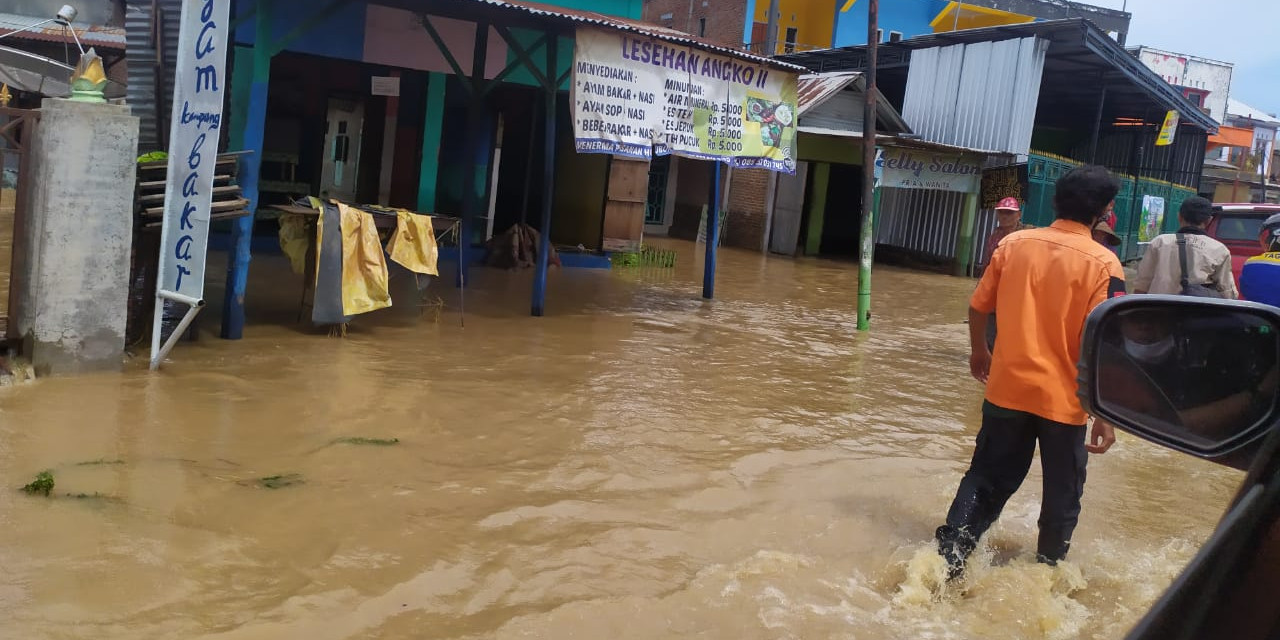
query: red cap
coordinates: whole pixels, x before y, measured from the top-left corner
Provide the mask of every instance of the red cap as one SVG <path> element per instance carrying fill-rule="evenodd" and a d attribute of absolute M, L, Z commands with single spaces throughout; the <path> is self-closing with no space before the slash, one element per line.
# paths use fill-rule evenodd
<path fill-rule="evenodd" d="M 995 208 L 997 210 L 1007 210 L 1020 211 L 1020 205 L 1018 199 L 1013 197 L 1006 197 L 999 201 L 999 202 Z"/>

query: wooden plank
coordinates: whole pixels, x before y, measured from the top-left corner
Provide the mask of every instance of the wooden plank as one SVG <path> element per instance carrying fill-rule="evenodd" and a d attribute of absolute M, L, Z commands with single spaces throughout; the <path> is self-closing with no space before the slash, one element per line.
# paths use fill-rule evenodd
<path fill-rule="evenodd" d="M 232 200 L 216 201 L 211 204 L 211 211 L 218 212 L 244 208 L 249 204 L 249 200 L 242 198 Z M 164 210 L 163 206 L 153 207 L 145 209 L 144 216 L 151 217 L 158 217 L 163 216 Z"/>
<path fill-rule="evenodd" d="M 167 185 L 167 180 L 154 181 L 142 182 L 138 184 L 139 187 L 145 189 L 157 188 L 164 189 Z M 224 174 L 222 175 L 216 175 L 214 178 L 215 184 L 219 182 L 225 182 L 230 180 L 232 176 L 229 174 Z"/>
<path fill-rule="evenodd" d="M 607 194 L 609 200 L 642 204 L 647 200 L 649 171 L 650 166 L 648 161 L 625 158 L 614 156 L 611 161 Z"/>
<path fill-rule="evenodd" d="M 216 221 L 241 217 L 251 214 L 246 210 L 237 210 L 212 214 L 209 221 Z M 144 224 L 144 228 L 154 228 L 159 229 L 162 225 L 164 221 L 152 221 Z"/>
<path fill-rule="evenodd" d="M 237 185 L 229 185 L 231 186 L 215 187 L 212 191 L 215 198 L 220 195 L 226 195 L 230 194 L 238 196 L 242 189 Z M 163 202 L 166 194 L 162 192 L 160 193 L 142 195 L 138 197 L 138 202 Z"/>
<path fill-rule="evenodd" d="M 139 163 L 138 170 L 163 170 L 167 171 L 168 165 L 168 161 L 148 163 Z M 235 165 L 238 161 L 238 157 L 227 157 L 226 155 L 217 157 L 216 166 Z"/>
<path fill-rule="evenodd" d="M 606 203 L 604 219 L 603 240 L 603 246 L 604 250 L 623 251 L 638 251 L 643 238 L 644 216 L 645 206 L 644 202 L 624 202 L 611 200 Z"/>

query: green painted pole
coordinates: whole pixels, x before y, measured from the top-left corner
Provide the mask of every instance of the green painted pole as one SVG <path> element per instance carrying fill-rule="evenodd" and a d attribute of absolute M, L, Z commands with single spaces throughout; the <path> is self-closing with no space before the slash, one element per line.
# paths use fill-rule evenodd
<path fill-rule="evenodd" d="M 417 210 L 423 212 L 434 212 L 436 208 L 439 166 L 439 152 L 441 144 L 447 75 L 442 73 L 429 72 L 423 132 L 423 154 L 421 163 Z"/>
<path fill-rule="evenodd" d="M 969 275 L 970 262 L 976 230 L 978 199 L 978 193 L 966 193 L 964 201 L 961 223 L 955 246 L 956 259 L 955 275 L 962 277 Z"/>
<path fill-rule="evenodd" d="M 873 263 L 876 229 L 879 216 L 881 197 L 881 188 L 875 187 L 873 191 L 872 204 L 872 210 L 862 217 L 861 244 L 859 259 L 859 277 L 857 323 L 857 331 L 869 331 L 870 319 L 871 293 L 871 278 Z"/>
<path fill-rule="evenodd" d="M 859 280 L 857 304 L 857 331 L 868 331 L 870 323 L 871 277 L 875 239 L 875 225 L 879 200 L 877 184 L 875 178 L 875 167 L 877 140 L 877 87 L 876 82 L 879 33 L 878 14 L 879 0 L 867 0 L 868 29 L 864 95 L 862 150 L 862 212 L 860 237 L 861 243 L 859 259 Z"/>
<path fill-rule="evenodd" d="M 808 230 L 806 239 L 805 250 L 805 255 L 818 255 L 820 252 L 830 175 L 830 163 L 817 163 L 814 168 L 813 186 L 808 211 Z"/>

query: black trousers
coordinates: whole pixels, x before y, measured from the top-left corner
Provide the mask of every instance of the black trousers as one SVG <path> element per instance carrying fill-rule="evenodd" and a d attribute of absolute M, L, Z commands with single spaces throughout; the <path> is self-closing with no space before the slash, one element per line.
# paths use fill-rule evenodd
<path fill-rule="evenodd" d="M 962 558 L 967 557 L 981 537 L 998 518 L 1007 501 L 1020 486 L 1029 470 L 1038 441 L 1040 446 L 1043 475 L 1043 497 L 1039 519 L 1038 555 L 1041 560 L 1053 563 L 1065 557 L 1080 513 L 1080 502 L 1086 477 L 1087 453 L 1084 446 L 1086 429 L 1082 426 L 1054 422 L 1030 413 L 1005 409 L 984 402 L 982 424 L 971 464 L 962 481 L 947 516 L 946 524 L 937 531 L 938 542 L 944 549 L 949 546 Z"/>

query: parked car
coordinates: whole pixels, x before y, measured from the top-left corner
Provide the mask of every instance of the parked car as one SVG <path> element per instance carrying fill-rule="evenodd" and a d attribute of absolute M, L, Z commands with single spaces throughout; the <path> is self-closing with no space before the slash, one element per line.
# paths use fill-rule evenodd
<path fill-rule="evenodd" d="M 1262 223 L 1268 216 L 1280 213 L 1280 205 L 1240 203 L 1215 205 L 1215 215 L 1207 227 L 1208 234 L 1224 243 L 1231 250 L 1234 276 L 1238 283 L 1244 262 L 1249 258 L 1261 253 L 1258 237 Z"/>
<path fill-rule="evenodd" d="M 1210 539 L 1129 634 L 1129 640 L 1168 640 L 1210 638 L 1252 639 L 1280 638 L 1280 609 L 1274 601 L 1280 590 L 1280 309 L 1254 303 L 1173 296 L 1129 296 L 1109 300 L 1094 310 L 1087 322 L 1080 366 L 1080 398 L 1089 412 L 1142 439 L 1204 459 L 1247 470 L 1246 477 Z M 1169 482 L 1195 482 L 1190 476 Z"/>

